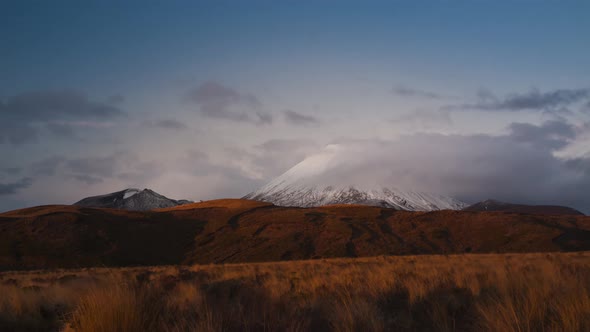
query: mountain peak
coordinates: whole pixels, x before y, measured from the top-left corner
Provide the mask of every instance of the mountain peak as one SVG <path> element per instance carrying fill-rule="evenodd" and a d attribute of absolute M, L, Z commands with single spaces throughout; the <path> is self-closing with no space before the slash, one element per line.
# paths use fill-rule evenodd
<path fill-rule="evenodd" d="M 168 198 L 150 189 L 146 188 L 142 190 L 135 188 L 128 188 L 123 190 L 108 194 L 88 197 L 74 203 L 74 205 L 86 207 L 103 208 L 113 208 L 131 210 L 149 210 L 159 208 L 164 208 L 176 206 L 192 202 L 185 200 L 176 200 Z"/>
<path fill-rule="evenodd" d="M 358 181 L 342 175 L 336 170 L 340 165 L 335 158 L 341 149 L 337 143 L 326 147 L 322 153 L 310 156 L 264 186 L 243 197 L 247 199 L 266 201 L 281 206 L 289 206 L 308 207 L 337 204 L 358 204 L 394 208 L 399 210 L 422 211 L 428 211 L 446 209 L 462 209 L 468 205 L 448 196 L 431 193 L 401 189 L 391 185 L 379 183 L 379 181 Z"/>

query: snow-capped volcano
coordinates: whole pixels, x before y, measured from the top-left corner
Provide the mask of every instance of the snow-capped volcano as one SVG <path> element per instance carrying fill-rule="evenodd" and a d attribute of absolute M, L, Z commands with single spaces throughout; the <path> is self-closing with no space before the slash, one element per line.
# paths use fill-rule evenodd
<path fill-rule="evenodd" d="M 394 183 L 382 183 L 378 180 L 365 180 L 372 177 L 369 173 L 359 177 L 351 176 L 351 169 L 359 168 L 357 163 L 347 167 L 346 171 L 342 171 L 341 161 L 338 157 L 342 152 L 342 147 L 338 145 L 328 145 L 322 152 L 307 158 L 264 186 L 243 197 L 247 199 L 266 201 L 281 206 L 289 206 L 308 207 L 335 204 L 358 204 L 387 207 L 403 210 L 416 211 L 429 211 L 447 209 L 457 210 L 467 207 L 467 204 L 448 196 L 427 192 L 407 190 L 396 187 Z"/>
<path fill-rule="evenodd" d="M 73 204 L 76 205 L 85 207 L 106 208 L 114 208 L 130 210 L 149 210 L 159 208 L 165 208 L 190 203 L 190 201 L 184 200 L 176 200 L 168 198 L 149 189 L 143 189 L 143 190 L 132 188 L 104 195 L 87 197 Z"/>

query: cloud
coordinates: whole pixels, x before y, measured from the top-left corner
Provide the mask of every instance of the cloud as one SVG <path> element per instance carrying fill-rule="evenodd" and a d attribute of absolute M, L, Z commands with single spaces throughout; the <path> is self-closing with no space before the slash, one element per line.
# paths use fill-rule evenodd
<path fill-rule="evenodd" d="M 264 142 L 256 146 L 256 148 L 266 152 L 271 153 L 285 151 L 292 151 L 304 148 L 314 147 L 315 149 L 318 145 L 314 141 L 307 139 L 272 139 Z"/>
<path fill-rule="evenodd" d="M 552 150 L 557 150 L 566 146 L 576 137 L 576 128 L 570 124 L 560 121 L 548 121 L 539 126 L 526 123 L 512 123 L 509 128 L 511 138 L 518 142 L 530 143 L 539 148 L 544 148 Z"/>
<path fill-rule="evenodd" d="M 73 175 L 73 178 L 78 181 L 86 183 L 87 185 L 91 185 L 96 184 L 103 182 L 103 178 L 99 177 L 91 176 L 92 175 L 76 174 L 78 175 Z"/>
<path fill-rule="evenodd" d="M 255 121 L 258 124 L 270 124 L 273 122 L 273 118 L 272 114 L 264 112 L 256 112 Z"/>
<path fill-rule="evenodd" d="M 60 121 L 52 120 L 44 123 L 40 129 L 44 129 L 55 137 L 58 138 L 72 140 L 74 139 L 79 142 L 86 141 L 85 135 L 87 135 L 89 130 L 98 130 L 112 128 L 116 126 L 115 122 L 107 121 Z M 79 135 L 80 131 L 82 131 L 83 135 Z"/>
<path fill-rule="evenodd" d="M 13 117 L 23 117 L 28 119 L 41 120 L 53 120 L 57 118 L 101 119 L 109 119 L 125 114 L 116 107 L 99 102 L 92 101 L 84 94 L 80 92 L 72 90 L 63 90 L 61 91 L 37 91 L 24 93 L 10 97 L 3 104 L 2 114 L 10 119 Z"/>
<path fill-rule="evenodd" d="M 28 187 L 32 185 L 32 179 L 27 177 L 25 177 L 15 182 L 5 183 L 0 183 L 0 196 L 16 194 L 19 191 Z"/>
<path fill-rule="evenodd" d="M 195 150 L 186 150 L 183 156 L 174 161 L 173 169 L 163 176 L 165 178 L 172 175 L 184 174 L 189 181 L 179 185 L 190 187 L 190 195 L 196 199 L 213 199 L 225 197 L 242 197 L 250 191 L 263 184 L 263 180 L 247 171 L 246 165 L 239 163 L 229 163 L 219 160 L 214 160 L 207 154 L 201 151 Z M 234 150 L 230 152 L 234 161 L 240 158 L 247 158 L 251 155 L 242 150 Z M 192 183 L 199 183 L 196 189 Z M 235 154 L 239 154 L 238 158 Z"/>
<path fill-rule="evenodd" d="M 13 175 L 16 174 L 20 173 L 22 170 L 22 168 L 18 167 L 2 167 L 4 168 L 0 168 L 0 172 L 7 174 Z"/>
<path fill-rule="evenodd" d="M 260 170 L 260 172 L 266 178 L 273 177 L 278 175 L 292 167 L 303 159 L 308 155 L 319 150 L 320 146 L 318 143 L 310 139 L 272 139 L 255 146 L 255 150 L 250 159 L 255 168 Z"/>
<path fill-rule="evenodd" d="M 181 122 L 177 120 L 171 119 L 161 119 L 159 120 L 145 120 L 143 123 L 144 126 L 152 128 L 172 129 L 175 130 L 183 130 L 188 129 L 188 126 Z"/>
<path fill-rule="evenodd" d="M 590 213 L 590 198 L 587 194 L 590 190 L 590 163 L 587 159 L 571 160 L 556 157 L 554 153 L 569 143 L 575 133 L 575 125 L 564 123 L 547 122 L 538 126 L 532 125 L 512 124 L 505 135 L 468 135 L 416 134 L 403 136 L 394 141 L 376 140 L 338 140 L 321 153 L 330 159 L 325 171 L 307 180 L 311 183 L 327 185 L 342 184 L 343 179 L 348 183 L 362 187 L 387 186 L 416 191 L 432 192 L 454 196 L 469 203 L 491 198 L 518 203 L 569 205 Z"/>
<path fill-rule="evenodd" d="M 418 127 L 427 128 L 436 127 L 440 125 L 452 125 L 453 121 L 452 122 L 451 112 L 447 110 L 432 111 L 420 110 L 415 110 L 413 112 L 401 115 L 391 120 L 391 122 L 414 127 Z"/>
<path fill-rule="evenodd" d="M 533 89 L 524 93 L 513 93 L 501 98 L 488 91 L 480 91 L 478 94 L 478 99 L 475 103 L 469 104 L 456 105 L 446 106 L 450 109 L 471 109 L 487 111 L 505 111 L 512 112 L 530 110 L 542 111 L 552 113 L 566 113 L 571 112 L 566 108 L 570 105 L 585 101 L 590 99 L 590 89 L 560 89 L 544 92 L 537 89 Z"/>
<path fill-rule="evenodd" d="M 75 127 L 67 124 L 57 123 L 47 123 L 46 127 L 50 133 L 51 132 L 54 136 L 62 138 L 71 138 L 76 137 L 76 134 Z"/>
<path fill-rule="evenodd" d="M 571 168 L 584 173 L 585 174 L 589 177 L 590 177 L 590 155 L 586 155 L 588 156 L 574 158 L 567 160 L 566 165 Z"/>
<path fill-rule="evenodd" d="M 118 151 L 113 153 L 99 156 L 89 156 L 73 158 L 69 158 L 59 155 L 54 155 L 32 163 L 29 168 L 29 172 L 36 177 L 47 177 L 68 179 L 72 179 L 89 184 L 94 184 L 109 180 L 116 180 L 125 183 L 126 185 L 137 184 L 142 185 L 152 177 L 156 177 L 162 173 L 163 169 L 159 163 L 155 161 L 148 161 L 141 159 L 136 153 L 125 151 Z"/>
<path fill-rule="evenodd" d="M 122 117 L 126 114 L 117 107 L 104 103 L 92 101 L 83 93 L 72 90 L 33 91 L 11 96 L 0 102 L 0 143 L 22 144 L 38 141 L 41 131 L 46 130 L 51 134 L 61 137 L 70 137 L 74 135 L 75 121 L 99 124 L 117 118 Z"/>
<path fill-rule="evenodd" d="M 441 99 L 450 98 L 449 96 L 445 96 L 434 92 L 423 90 L 408 87 L 406 86 L 400 85 L 392 89 L 392 93 L 398 96 L 405 97 L 413 97 L 427 99 Z"/>
<path fill-rule="evenodd" d="M 110 104 L 120 104 L 124 102 L 125 101 L 125 97 L 121 94 L 117 94 L 110 96 L 107 100 L 107 102 Z"/>
<path fill-rule="evenodd" d="M 63 163 L 66 174 L 75 179 L 89 184 L 98 183 L 108 179 L 116 179 L 127 184 L 142 184 L 161 174 L 163 169 L 158 162 L 142 160 L 139 156 L 132 152 L 123 151 L 119 151 L 114 153 L 101 156 L 93 156 L 69 159 Z"/>
<path fill-rule="evenodd" d="M 196 199 L 228 197 L 241 197 L 263 185 L 269 179 L 275 177 L 302 160 L 307 154 L 318 151 L 319 145 L 313 141 L 305 139 L 272 139 L 250 148 L 237 147 L 233 146 L 222 149 L 223 154 L 219 154 L 219 150 L 213 157 L 202 151 L 192 149 L 187 151 L 179 158 L 173 161 L 163 178 L 185 175 L 188 180 L 187 187 L 192 183 L 198 183 L 199 185 L 186 192 L 196 196 L 192 196 Z M 183 188 L 186 184 L 180 184 Z"/>
<path fill-rule="evenodd" d="M 272 114 L 263 111 L 262 104 L 256 96 L 251 94 L 244 94 L 214 81 L 207 81 L 196 88 L 189 91 L 185 96 L 185 100 L 197 104 L 202 115 L 213 118 L 230 120 L 238 122 L 248 122 L 260 124 L 267 124 L 272 122 Z"/>
<path fill-rule="evenodd" d="M 67 159 L 63 156 L 55 155 L 32 163 L 30 167 L 30 172 L 36 176 L 50 176 L 55 175 L 58 169 Z"/>
<path fill-rule="evenodd" d="M 299 113 L 295 111 L 291 110 L 285 110 L 283 113 L 285 117 L 286 122 L 291 124 L 303 126 L 312 125 L 316 125 L 320 123 L 320 121 L 316 118 L 312 116 Z"/>
<path fill-rule="evenodd" d="M 90 157 L 70 159 L 65 162 L 65 167 L 76 175 L 92 176 L 97 178 L 110 177 L 114 176 L 117 163 L 117 158 L 122 155 L 118 153 L 102 157 Z"/>
<path fill-rule="evenodd" d="M 315 141 L 307 139 L 271 139 L 249 148 L 233 146 L 224 148 L 225 156 L 224 166 L 239 170 L 245 176 L 255 179 L 268 179 L 280 174 L 302 160 L 307 155 L 318 150 L 319 146 Z"/>

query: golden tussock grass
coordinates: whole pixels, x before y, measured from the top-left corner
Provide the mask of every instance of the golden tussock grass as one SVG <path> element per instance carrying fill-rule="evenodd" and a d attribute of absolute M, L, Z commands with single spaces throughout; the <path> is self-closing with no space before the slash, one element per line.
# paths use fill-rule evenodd
<path fill-rule="evenodd" d="M 275 263 L 187 266 L 11 272 L 0 274 L 0 330 L 13 331 L 249 331 L 536 331 L 590 331 L 590 252 L 577 253 L 384 257 L 281 262 Z"/>

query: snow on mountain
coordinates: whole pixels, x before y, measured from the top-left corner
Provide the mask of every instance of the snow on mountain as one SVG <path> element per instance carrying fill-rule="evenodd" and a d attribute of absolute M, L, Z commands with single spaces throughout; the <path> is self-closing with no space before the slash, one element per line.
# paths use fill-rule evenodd
<path fill-rule="evenodd" d="M 140 191 L 139 189 L 131 188 L 130 189 L 126 189 L 124 194 L 123 199 L 126 199 L 134 195 L 139 193 Z"/>
<path fill-rule="evenodd" d="M 113 208 L 131 210 L 149 210 L 159 208 L 166 208 L 193 202 L 185 200 L 176 200 L 168 198 L 149 189 L 142 189 L 130 188 L 124 190 L 104 195 L 87 197 L 73 204 L 76 205 L 85 207 L 106 208 Z"/>
<path fill-rule="evenodd" d="M 338 167 L 339 160 L 336 156 L 343 151 L 340 145 L 328 145 L 322 152 L 307 158 L 261 188 L 245 196 L 246 199 L 265 201 L 281 206 L 291 206 L 306 207 L 336 204 L 358 204 L 387 207 L 403 210 L 416 211 L 429 211 L 445 209 L 451 209 L 456 210 L 464 208 L 468 205 L 451 197 L 438 194 L 396 188 L 393 184 L 376 181 L 359 181 L 344 173 L 340 173 Z M 370 174 L 364 174 L 363 178 L 371 178 Z"/>

